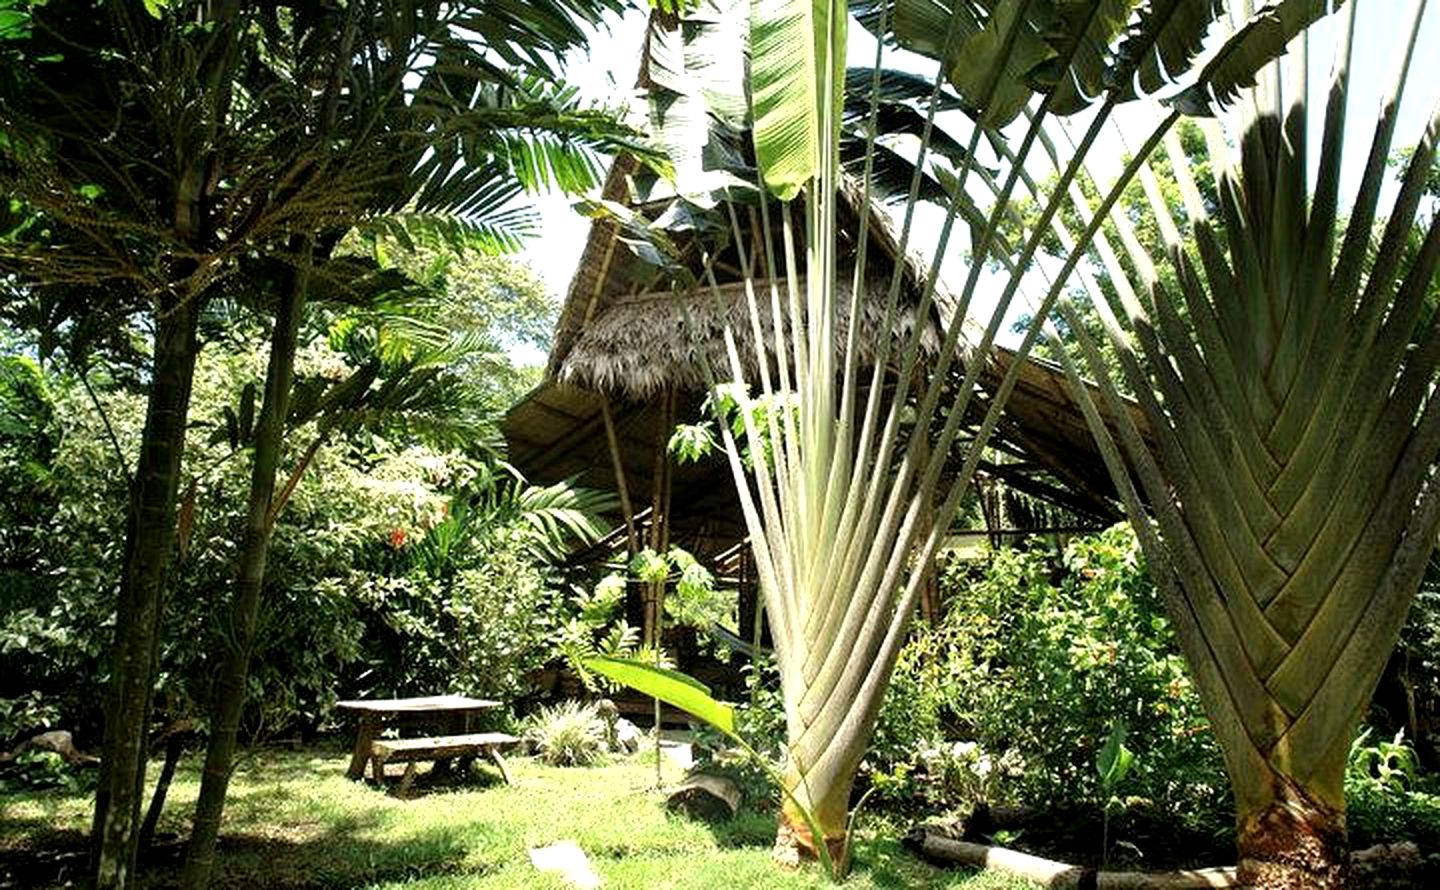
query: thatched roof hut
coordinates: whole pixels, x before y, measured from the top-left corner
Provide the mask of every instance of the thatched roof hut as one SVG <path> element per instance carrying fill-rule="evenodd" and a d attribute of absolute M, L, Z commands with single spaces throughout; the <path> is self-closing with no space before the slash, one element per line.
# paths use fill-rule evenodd
<path fill-rule="evenodd" d="M 675 467 L 661 452 L 675 422 L 697 419 L 705 387 L 705 361 L 725 375 L 723 328 L 730 322 L 745 355 L 754 356 L 748 312 L 737 269 L 739 256 L 720 256 L 713 268 L 729 275 L 715 295 L 710 288 L 679 294 L 654 284 L 641 260 L 630 252 L 616 223 L 603 219 L 594 224 L 562 310 L 544 381 L 508 414 L 504 426 L 512 462 L 535 481 L 546 482 L 577 475 L 584 484 L 611 490 L 628 489 L 638 513 L 663 473 L 674 496 L 669 518 L 675 540 L 703 555 L 728 549 L 745 535 L 728 469 L 722 459 Z M 1082 520 L 1099 524 L 1119 517 L 1111 485 L 1062 372 L 1052 364 L 1032 359 L 1023 366 L 993 447 L 1010 458 L 981 468 L 1016 489 L 1055 504 Z M 884 291 L 897 262 L 902 265 L 902 311 L 896 337 L 917 323 L 913 313 L 929 272 L 928 262 L 914 256 L 900 257 L 889 214 L 871 206 L 867 277 L 874 282 L 863 304 L 861 344 L 879 343 Z M 646 210 L 633 196 L 634 163 L 622 157 L 610 171 L 603 197 Z M 939 348 L 955 302 L 939 289 L 921 340 L 932 352 Z M 848 189 L 841 204 L 841 238 L 853 242 L 861 222 L 860 195 Z M 982 390 L 994 390 L 1014 360 L 1013 352 L 998 348 L 981 373 Z M 983 397 L 974 401 L 979 412 L 987 406 Z M 962 337 L 962 350 L 974 339 Z"/>

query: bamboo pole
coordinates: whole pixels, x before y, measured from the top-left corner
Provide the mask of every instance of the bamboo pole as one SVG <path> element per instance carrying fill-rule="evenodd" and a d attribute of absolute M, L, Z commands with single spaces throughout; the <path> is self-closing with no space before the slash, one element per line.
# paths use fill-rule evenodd
<path fill-rule="evenodd" d="M 674 425 L 677 393 L 674 387 L 668 387 L 662 397 L 661 416 L 656 438 L 654 471 L 652 477 L 652 507 L 649 540 L 652 551 L 663 556 L 668 548 L 671 480 L 670 463 L 667 459 L 666 448 L 670 432 Z M 653 647 L 658 661 L 663 635 L 663 603 L 666 581 L 646 582 L 643 638 Z M 662 707 L 659 698 L 654 698 L 655 757 L 656 787 L 662 785 L 662 749 L 661 745 Z"/>
<path fill-rule="evenodd" d="M 631 557 L 639 551 L 639 538 L 625 474 L 616 429 L 608 395 L 601 392 L 601 411 L 619 499 L 626 530 L 628 552 Z"/>

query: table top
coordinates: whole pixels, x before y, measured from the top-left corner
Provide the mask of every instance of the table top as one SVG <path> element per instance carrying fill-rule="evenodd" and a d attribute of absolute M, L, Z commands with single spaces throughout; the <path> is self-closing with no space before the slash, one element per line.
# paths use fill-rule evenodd
<path fill-rule="evenodd" d="M 437 695 L 420 697 L 393 699 L 373 699 L 341 701 L 336 704 L 339 708 L 356 711 L 384 714 L 415 713 L 435 713 L 482 710 L 499 707 L 501 702 L 456 695 Z"/>

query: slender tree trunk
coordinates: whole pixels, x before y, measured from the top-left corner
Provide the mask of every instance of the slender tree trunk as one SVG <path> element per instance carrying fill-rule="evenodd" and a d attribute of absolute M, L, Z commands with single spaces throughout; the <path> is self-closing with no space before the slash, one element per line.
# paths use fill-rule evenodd
<path fill-rule="evenodd" d="M 187 731 L 176 730 L 171 732 L 166 740 L 165 757 L 145 818 L 140 830 L 138 845 L 142 851 L 151 847 L 176 769 L 183 752 Z"/>
<path fill-rule="evenodd" d="M 231 604 L 231 622 L 213 692 L 210 735 L 189 848 L 181 885 L 185 888 L 205 888 L 209 883 L 243 707 L 250 659 L 262 595 L 268 551 L 274 527 L 272 509 L 294 368 L 294 361 L 307 277 L 305 269 L 296 269 L 281 296 L 272 337 L 263 404 L 256 428 L 246 529 Z"/>
<path fill-rule="evenodd" d="M 152 376 L 145 423 L 127 514 L 127 531 L 106 706 L 101 776 L 97 789 L 94 827 L 96 888 L 125 888 L 135 872 L 140 811 L 144 795 L 148 726 L 167 568 L 175 536 L 176 505 L 190 398 L 197 356 L 198 302 L 194 300 L 162 303 L 156 322 Z"/>

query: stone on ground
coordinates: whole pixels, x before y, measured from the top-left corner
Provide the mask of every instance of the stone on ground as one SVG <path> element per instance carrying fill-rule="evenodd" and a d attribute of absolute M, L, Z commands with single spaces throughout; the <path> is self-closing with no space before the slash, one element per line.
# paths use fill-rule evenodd
<path fill-rule="evenodd" d="M 592 890 L 601 886 L 602 880 L 594 870 L 585 854 L 576 842 L 569 840 L 563 840 L 547 846 L 529 849 L 529 856 L 533 866 L 538 870 L 557 873 L 570 884 L 583 890 Z"/>

